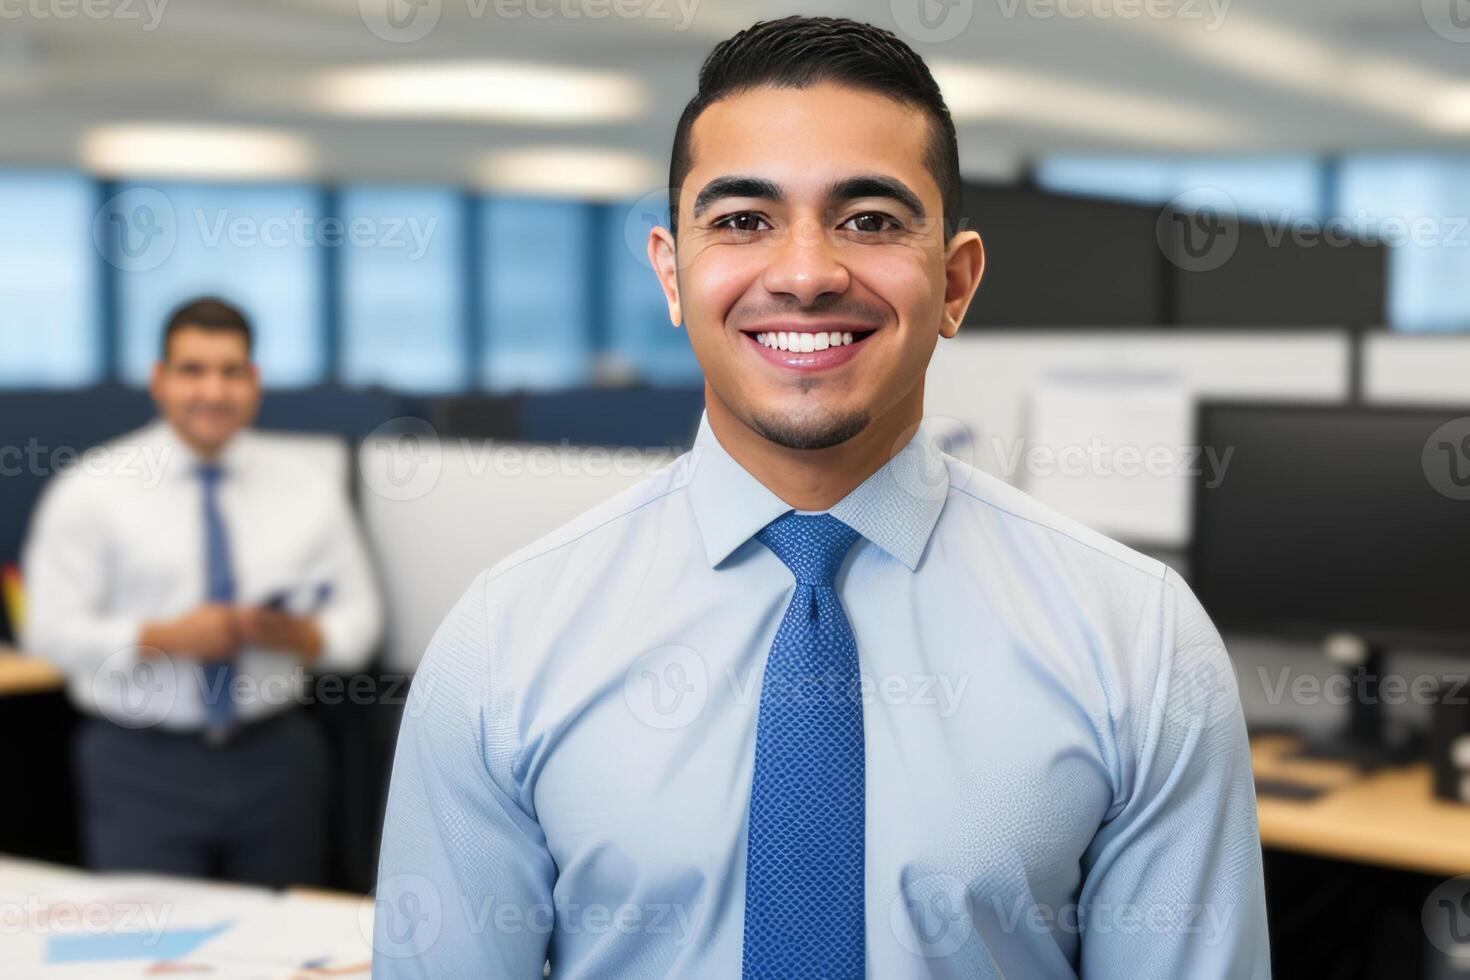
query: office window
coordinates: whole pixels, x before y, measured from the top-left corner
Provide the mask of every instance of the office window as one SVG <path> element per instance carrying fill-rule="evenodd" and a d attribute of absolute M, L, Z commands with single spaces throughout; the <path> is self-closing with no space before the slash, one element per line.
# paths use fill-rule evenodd
<path fill-rule="evenodd" d="M 339 304 L 342 381 L 354 385 L 377 385 L 414 392 L 440 392 L 462 388 L 468 374 L 466 332 L 465 206 L 463 197 L 453 189 L 363 188 L 346 189 L 339 195 L 337 211 L 342 231 Z"/>
<path fill-rule="evenodd" d="M 14 172 L 0 176 L 0 296 L 0 386 L 80 386 L 98 380 L 103 373 L 99 292 L 101 260 L 91 239 L 99 202 L 93 184 L 79 175 Z"/>
<path fill-rule="evenodd" d="M 1302 216 L 1319 216 L 1324 196 L 1322 169 L 1317 160 L 1302 158 L 1218 159 L 1186 158 L 1051 157 L 1038 164 L 1035 174 L 1037 184 L 1045 190 L 1160 205 L 1182 195 L 1186 205 L 1190 191 L 1215 188 L 1228 194 L 1240 218 L 1270 224 Z"/>
<path fill-rule="evenodd" d="M 588 380 L 592 365 L 592 318 L 594 206 L 578 202 L 528 198 L 492 197 L 481 201 L 479 273 L 483 321 L 481 325 L 482 353 L 480 379 L 490 390 L 549 389 L 578 385 Z"/>
<path fill-rule="evenodd" d="M 1389 244 L 1388 308 L 1390 325 L 1398 331 L 1429 331 L 1470 330 L 1470 232 L 1464 225 L 1470 210 L 1470 160 L 1445 158 L 1362 157 L 1346 160 L 1338 169 L 1337 211 L 1344 220 L 1362 234 L 1378 237 Z"/>
<path fill-rule="evenodd" d="M 318 383 L 326 377 L 324 333 L 325 243 L 330 242 L 330 228 L 322 223 L 320 191 L 300 185 L 242 186 L 207 184 L 124 184 L 113 210 L 126 217 L 126 234 L 114 240 L 120 338 L 121 375 L 127 382 L 144 383 L 157 356 L 164 320 L 177 304 L 203 294 L 217 295 L 240 306 L 251 320 L 256 332 L 256 356 L 266 386 L 287 387 Z"/>
<path fill-rule="evenodd" d="M 656 223 L 667 227 L 667 203 L 655 208 L 645 200 L 605 206 L 602 215 L 603 257 L 607 300 L 604 306 L 607 315 L 606 352 L 615 365 L 652 384 L 685 385 L 700 381 L 702 374 L 684 329 L 672 326 L 663 293 L 647 258 L 646 247 L 648 231 Z"/>

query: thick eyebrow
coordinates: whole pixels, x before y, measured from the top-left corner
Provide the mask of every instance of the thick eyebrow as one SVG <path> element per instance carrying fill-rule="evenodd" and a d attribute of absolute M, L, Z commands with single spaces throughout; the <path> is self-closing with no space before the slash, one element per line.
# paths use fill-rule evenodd
<path fill-rule="evenodd" d="M 712 205 L 720 199 L 734 197 L 759 198 L 779 202 L 783 199 L 783 193 L 779 185 L 767 179 L 747 176 L 721 176 L 712 180 L 702 188 L 695 200 L 693 207 L 693 217 L 698 218 Z"/>
<path fill-rule="evenodd" d="M 827 188 L 828 201 L 840 202 L 872 197 L 888 198 L 897 202 L 919 220 L 926 218 L 926 212 L 918 196 L 898 179 L 882 175 L 862 175 L 836 181 Z M 721 199 L 735 197 L 756 198 L 779 202 L 785 198 L 781 187 L 772 181 L 762 178 L 746 176 L 721 176 L 710 181 L 698 194 L 693 206 L 693 217 L 698 218 L 711 206 Z"/>
<path fill-rule="evenodd" d="M 829 186 L 827 196 L 830 201 L 838 202 L 870 197 L 882 197 L 894 200 L 908 210 L 914 218 L 922 220 L 927 214 L 918 196 L 898 179 L 880 175 L 863 175 L 840 180 Z"/>

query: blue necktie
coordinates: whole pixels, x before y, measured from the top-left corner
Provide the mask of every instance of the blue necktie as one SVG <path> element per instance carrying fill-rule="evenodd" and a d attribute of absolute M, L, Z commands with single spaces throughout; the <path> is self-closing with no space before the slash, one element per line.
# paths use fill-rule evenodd
<path fill-rule="evenodd" d="M 228 533 L 218 507 L 218 485 L 223 473 L 218 464 L 204 464 L 197 469 L 202 484 L 207 602 L 226 604 L 235 600 L 235 585 L 232 571 Z M 231 688 L 234 672 L 233 662 L 227 661 L 201 663 L 205 720 L 208 728 L 221 731 L 230 727 L 234 720 L 234 703 Z"/>
<path fill-rule="evenodd" d="M 742 975 L 746 978 L 863 978 L 865 969 L 864 872 L 865 822 L 865 757 L 859 662 L 855 640 L 832 581 L 859 533 L 829 514 L 803 515 L 788 511 L 755 535 L 795 574 L 796 588 L 774 639 L 763 675 L 749 819 Z"/>

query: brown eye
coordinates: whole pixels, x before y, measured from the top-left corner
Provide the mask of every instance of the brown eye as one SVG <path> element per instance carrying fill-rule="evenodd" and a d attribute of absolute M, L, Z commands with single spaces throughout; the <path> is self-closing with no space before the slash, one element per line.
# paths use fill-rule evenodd
<path fill-rule="evenodd" d="M 764 223 L 760 215 L 753 212 L 738 212 L 720 219 L 714 222 L 714 227 L 745 233 L 749 233 L 762 230 L 760 226 Z"/>
<path fill-rule="evenodd" d="M 890 225 L 897 226 L 887 216 L 874 212 L 866 212 L 854 216 L 846 221 L 844 225 L 851 226 L 854 231 L 872 234 L 888 230 Z"/>

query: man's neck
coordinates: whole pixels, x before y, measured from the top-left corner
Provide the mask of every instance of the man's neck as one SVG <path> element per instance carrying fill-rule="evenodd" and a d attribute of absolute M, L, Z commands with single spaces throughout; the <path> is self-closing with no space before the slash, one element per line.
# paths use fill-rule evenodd
<path fill-rule="evenodd" d="M 872 420 L 859 434 L 840 444 L 822 449 L 794 449 L 771 442 L 733 415 L 706 382 L 706 409 L 711 430 L 727 453 L 779 498 L 797 510 L 814 511 L 828 510 L 883 466 L 909 442 L 922 419 L 923 381 L 888 413 Z"/>
<path fill-rule="evenodd" d="M 165 419 L 165 423 L 169 428 L 176 440 L 201 463 L 216 463 L 229 445 L 231 440 L 211 445 L 204 444 L 190 438 L 177 427 Z"/>

